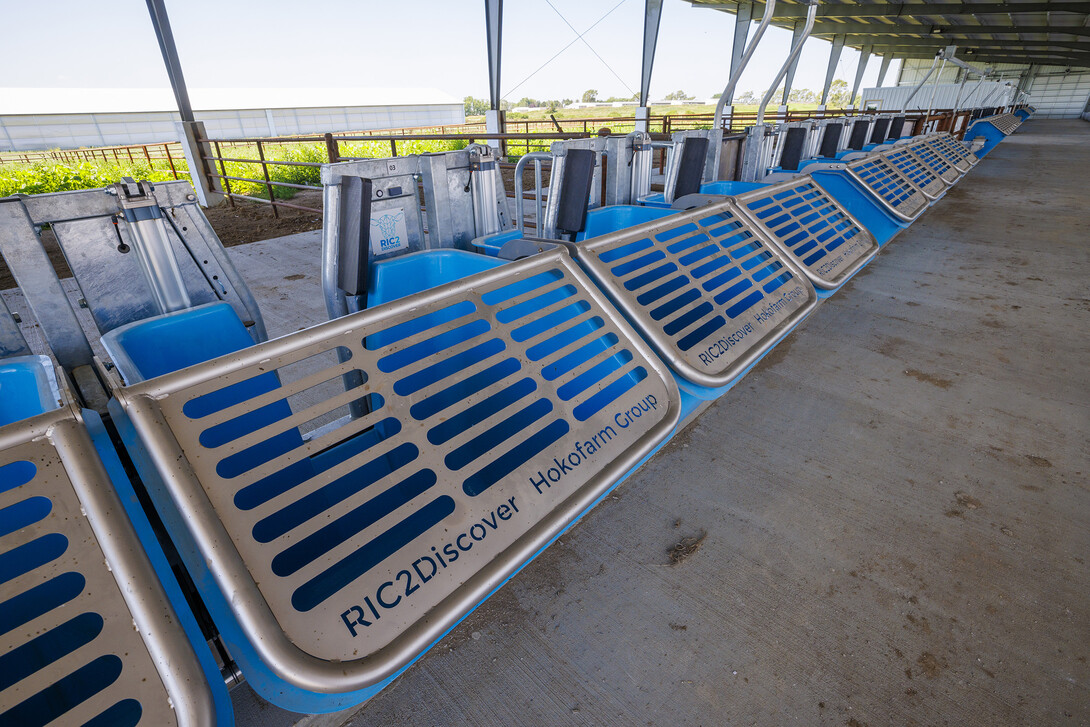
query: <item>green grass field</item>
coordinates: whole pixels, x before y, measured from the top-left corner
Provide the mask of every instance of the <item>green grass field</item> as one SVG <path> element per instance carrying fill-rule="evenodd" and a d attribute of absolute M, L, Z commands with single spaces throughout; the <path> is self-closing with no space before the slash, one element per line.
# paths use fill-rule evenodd
<path fill-rule="evenodd" d="M 87 161 L 79 162 L 46 161 L 34 163 L 0 163 L 0 197 L 16 194 L 36 194 L 103 187 L 116 182 L 125 176 L 157 182 L 173 179 L 167 160 L 132 162 Z M 222 156 L 240 160 L 226 162 L 216 171 L 227 176 L 251 179 L 259 181 L 228 181 L 232 193 L 267 198 L 269 190 L 264 183 L 256 147 L 252 145 L 223 146 L 221 150 Z M 581 109 L 559 109 L 551 113 L 567 131 L 582 131 L 582 120 L 593 119 L 587 130 L 593 132 L 606 125 L 618 134 L 633 130 L 634 122 L 619 120 L 634 117 L 635 106 Z M 266 160 L 318 164 L 328 161 L 323 143 L 284 143 L 265 145 L 264 152 Z M 320 186 L 319 166 L 287 166 L 269 165 L 270 181 L 312 186 Z M 541 126 L 541 122 L 551 125 L 550 113 L 546 108 L 526 113 L 508 113 L 508 119 L 512 133 L 554 131 Z M 458 150 L 468 145 L 466 140 L 397 141 L 398 155 Z M 340 154 L 344 157 L 384 158 L 391 155 L 389 141 L 340 142 Z M 671 116 L 710 115 L 716 110 L 710 105 L 678 106 L 651 106 L 651 117 Z M 528 151 L 547 150 L 551 141 L 531 139 L 527 142 L 510 142 L 508 155 L 513 159 Z M 273 186 L 273 195 L 279 199 L 290 199 L 296 192 L 295 188 Z M 188 169 L 183 159 L 175 159 L 174 164 L 181 178 L 187 178 Z M 791 104 L 793 111 L 816 108 L 815 104 Z M 756 112 L 756 105 L 735 106 L 737 112 Z M 483 117 L 467 117 L 466 124 L 483 124 Z M 420 133 L 438 133 L 439 129 L 419 131 Z"/>

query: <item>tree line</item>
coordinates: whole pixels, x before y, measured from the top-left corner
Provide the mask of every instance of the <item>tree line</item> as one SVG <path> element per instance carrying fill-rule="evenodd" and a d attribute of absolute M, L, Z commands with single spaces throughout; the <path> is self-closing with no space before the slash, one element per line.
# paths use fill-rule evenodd
<path fill-rule="evenodd" d="M 570 98 L 541 100 L 528 97 L 524 97 L 516 101 L 501 100 L 501 109 L 506 110 L 514 108 L 540 108 L 552 112 L 572 104 L 574 100 Z M 837 79 L 832 82 L 827 105 L 834 107 L 843 107 L 851 104 L 850 90 L 846 81 Z M 593 103 L 638 102 L 639 98 L 638 93 L 625 97 L 610 96 L 600 99 L 598 89 L 588 89 L 579 97 L 582 103 Z M 821 92 L 809 89 L 795 88 L 789 92 L 788 103 L 819 103 Z M 466 116 L 480 116 L 490 109 L 489 100 L 466 96 L 464 102 Z M 733 102 L 738 105 L 751 105 L 759 103 L 766 92 L 747 91 L 737 95 Z M 695 96 L 690 95 L 681 89 L 665 95 L 664 99 L 668 101 L 678 100 L 682 101 L 695 100 Z M 778 104 L 784 90 L 782 86 L 773 94 L 771 103 Z M 717 99 L 720 94 L 715 94 L 711 99 Z"/>

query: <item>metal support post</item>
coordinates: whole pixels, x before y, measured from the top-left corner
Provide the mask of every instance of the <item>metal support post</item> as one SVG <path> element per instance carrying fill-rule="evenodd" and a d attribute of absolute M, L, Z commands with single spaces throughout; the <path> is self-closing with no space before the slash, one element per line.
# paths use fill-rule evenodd
<path fill-rule="evenodd" d="M 849 101 L 849 106 L 855 108 L 855 100 L 859 90 L 863 76 L 865 72 L 872 48 L 872 45 L 864 45 L 861 50 L 854 81 Z"/>
<path fill-rule="evenodd" d="M 505 134 L 505 119 L 501 107 L 501 84 L 502 26 L 503 0 L 485 0 L 486 27 L 489 75 L 490 109 L 486 114 L 486 131 L 491 134 Z M 488 140 L 489 145 L 502 149 L 504 145 L 501 140 Z"/>
<path fill-rule="evenodd" d="M 841 55 L 846 39 L 846 35 L 837 35 L 833 37 L 827 71 L 820 102 L 823 109 L 827 102 L 831 86 Z"/>
<path fill-rule="evenodd" d="M 747 49 L 746 41 L 753 18 L 754 2 L 745 2 L 737 5 L 736 21 L 733 36 L 730 71 L 730 79 L 736 79 L 747 64 L 749 59 L 744 53 Z M 766 8 L 762 21 L 762 25 L 755 37 L 755 42 L 763 32 L 762 28 L 767 26 L 766 18 L 770 20 L 772 15 L 770 9 Z M 725 93 L 721 98 L 721 104 L 731 105 L 733 101 L 734 90 L 732 86 L 729 96 Z"/>
<path fill-rule="evenodd" d="M 172 32 L 163 0 L 146 0 L 152 23 L 163 57 L 181 117 L 182 123 L 195 121 Z"/>
<path fill-rule="evenodd" d="M 756 125 L 761 125 L 763 121 L 765 110 L 775 92 L 777 86 L 788 72 L 789 68 L 793 69 L 801 52 L 802 47 L 814 24 L 818 5 L 818 0 L 811 0 L 804 26 L 799 33 L 797 26 L 792 48 L 785 62 L 778 72 L 761 102 L 756 121 Z M 784 99 L 785 103 L 789 86 L 785 86 Z"/>
<path fill-rule="evenodd" d="M 636 115 L 636 130 L 645 132 L 649 131 L 648 125 L 649 113 L 649 91 L 663 3 L 663 0 L 645 0 L 645 6 L 641 82 L 639 104 Z"/>
<path fill-rule="evenodd" d="M 793 53 L 790 59 L 789 65 L 783 78 L 784 82 L 784 88 L 781 101 L 781 105 L 786 105 L 792 88 L 793 80 L 797 67 L 800 53 Z M 813 25 L 812 21 L 805 22 L 801 21 L 796 21 L 793 29 L 792 44 L 793 48 L 797 46 L 801 52 L 802 46 L 805 42 Z M 816 9 L 816 2 L 811 7 Z"/>
<path fill-rule="evenodd" d="M 878 87 L 882 87 L 882 86 L 892 58 L 889 54 L 882 57 L 876 85 Z"/>
<path fill-rule="evenodd" d="M 904 114 L 907 110 L 909 104 L 922 87 L 924 86 L 934 72 L 939 61 L 943 56 L 941 50 L 934 58 L 931 66 L 927 73 L 913 89 L 906 99 L 899 113 Z"/>

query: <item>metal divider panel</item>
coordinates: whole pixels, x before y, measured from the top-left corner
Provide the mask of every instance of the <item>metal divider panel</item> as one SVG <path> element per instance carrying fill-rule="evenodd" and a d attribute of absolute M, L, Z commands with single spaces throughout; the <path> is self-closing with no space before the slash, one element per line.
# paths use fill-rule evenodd
<path fill-rule="evenodd" d="M 1010 135 L 1017 129 L 1021 122 L 1017 117 L 1012 114 L 1003 114 L 991 118 L 987 120 L 993 124 L 996 128 L 1006 135 Z"/>
<path fill-rule="evenodd" d="M 846 166 L 848 173 L 874 194 L 892 214 L 905 221 L 912 221 L 926 209 L 929 203 L 927 198 L 884 154 L 872 154 L 864 158 L 853 161 Z"/>
<path fill-rule="evenodd" d="M 963 173 L 967 172 L 980 161 L 978 157 L 962 143 L 952 136 L 944 134 L 931 137 L 931 141 L 947 160 Z"/>
<path fill-rule="evenodd" d="M 735 197 L 737 204 L 762 230 L 768 238 L 785 250 L 815 285 L 827 289 L 836 287 L 878 253 L 879 247 L 873 235 L 856 220 L 810 177 L 806 176 L 795 180 L 757 190 Z"/>
<path fill-rule="evenodd" d="M 597 282 L 636 325 L 679 376 L 701 386 L 718 388 L 731 382 L 807 314 L 817 302 L 816 294 L 804 274 L 778 247 L 771 245 L 731 199 L 723 202 L 569 246 Z"/>
<path fill-rule="evenodd" d="M 902 146 L 883 153 L 912 183 L 916 187 L 921 190 L 926 197 L 931 200 L 937 199 L 945 190 L 946 184 L 910 150 L 909 146 Z"/>
<path fill-rule="evenodd" d="M 87 435 L 72 409 L 62 408 L 0 428 L 0 680 L 0 725 L 84 724 L 135 725 L 208 725 L 214 721 L 212 702 L 202 671 L 154 574 Z"/>
<path fill-rule="evenodd" d="M 199 551 L 189 567 L 207 568 L 218 584 L 220 599 L 266 664 L 288 682 L 308 691 L 333 694 L 369 687 L 403 668 L 540 550 L 669 435 L 679 419 L 678 391 L 667 371 L 561 247 L 115 392 L 158 470 L 176 513 Z M 352 406 L 363 416 L 337 418 Z"/>
<path fill-rule="evenodd" d="M 917 157 L 932 173 L 936 175 L 947 185 L 952 185 L 962 176 L 961 172 L 944 158 L 936 149 L 929 138 L 915 143 L 909 146 L 909 151 Z"/>

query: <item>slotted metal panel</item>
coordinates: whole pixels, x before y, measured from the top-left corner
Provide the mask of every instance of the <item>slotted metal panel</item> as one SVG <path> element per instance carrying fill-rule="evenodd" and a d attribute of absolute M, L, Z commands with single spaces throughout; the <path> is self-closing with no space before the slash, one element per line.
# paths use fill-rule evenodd
<path fill-rule="evenodd" d="M 849 174 L 867 189 L 871 191 L 892 214 L 902 220 L 910 222 L 920 215 L 928 206 L 928 198 L 888 159 L 882 154 L 876 153 L 849 163 L 846 168 Z"/>
<path fill-rule="evenodd" d="M 628 316 L 679 376 L 700 386 L 717 388 L 728 384 L 810 312 L 818 299 L 806 276 L 780 249 L 770 244 L 731 198 L 720 203 L 568 246 L 608 295 Z"/>
<path fill-rule="evenodd" d="M 921 159 L 912 152 L 909 144 L 886 151 L 882 154 L 930 200 L 934 200 L 940 197 L 945 190 L 946 185 Z"/>
<path fill-rule="evenodd" d="M 766 238 L 781 247 L 802 270 L 814 285 L 826 289 L 834 289 L 868 262 L 880 249 L 871 233 L 865 228 L 812 178 L 805 176 L 788 182 L 752 191 L 736 197 L 737 204 L 765 234 Z"/>
<path fill-rule="evenodd" d="M 981 119 L 980 122 L 989 122 L 1005 135 L 1011 135 L 1022 124 L 1021 120 L 1013 114 L 1007 113 Z"/>
<path fill-rule="evenodd" d="M 0 725 L 84 724 L 205 726 L 215 722 L 212 700 L 199 665 L 142 549 L 75 410 L 63 408 L 0 428 L 0 633 Z"/>
<path fill-rule="evenodd" d="M 227 609 L 262 660 L 288 683 L 313 693 L 334 694 L 373 686 L 407 664 L 551 540 L 669 435 L 679 419 L 677 388 L 665 369 L 561 247 L 115 392 L 167 488 L 156 494 L 170 527 L 184 527 L 199 553 L 190 556 L 190 567 L 209 570 L 218 588 L 203 592 L 211 607 Z M 367 414 L 306 432 L 311 423 L 354 402 Z M 340 383 L 345 375 L 363 384 L 346 392 Z M 285 372 L 295 366 L 304 373 L 290 383 Z"/>
<path fill-rule="evenodd" d="M 909 149 L 932 173 L 936 175 L 947 185 L 953 185 L 963 174 L 939 153 L 930 142 L 930 138 L 926 138 L 910 145 Z"/>
<path fill-rule="evenodd" d="M 938 134 L 927 140 L 947 161 L 964 174 L 974 167 L 981 160 L 962 143 L 949 134 Z"/>

